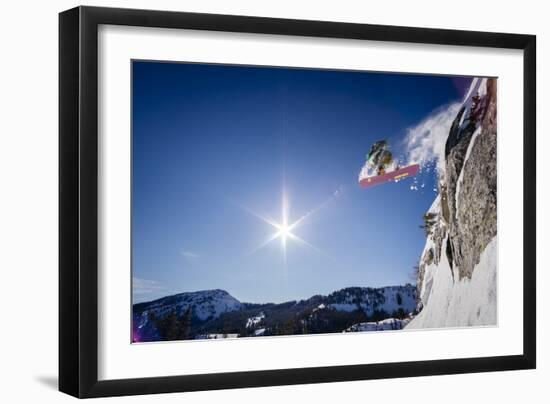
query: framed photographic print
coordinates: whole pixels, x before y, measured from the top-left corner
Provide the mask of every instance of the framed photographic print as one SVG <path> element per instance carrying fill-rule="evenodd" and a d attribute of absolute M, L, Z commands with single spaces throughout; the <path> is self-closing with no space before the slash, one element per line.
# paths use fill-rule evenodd
<path fill-rule="evenodd" d="M 79 397 L 94 397 L 535 368 L 535 36 L 191 13 L 80 7 L 60 13 L 60 391 Z"/>

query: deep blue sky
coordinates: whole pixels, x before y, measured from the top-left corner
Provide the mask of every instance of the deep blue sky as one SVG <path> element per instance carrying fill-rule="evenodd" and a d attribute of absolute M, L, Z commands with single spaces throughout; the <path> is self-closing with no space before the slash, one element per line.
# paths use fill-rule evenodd
<path fill-rule="evenodd" d="M 174 293 L 219 288 L 226 290 L 241 301 L 278 302 L 324 294 L 348 286 L 384 286 L 411 282 L 410 274 L 421 253 L 425 239 L 419 226 L 422 216 L 434 199 L 433 178 L 423 179 L 429 182 L 422 192 L 410 191 L 411 179 L 366 190 L 358 188 L 357 177 L 371 143 L 388 137 L 397 146 L 410 127 L 418 123 L 436 108 L 461 98 L 466 82 L 441 76 L 404 75 L 338 71 L 149 62 L 133 61 L 133 71 L 133 223 L 133 269 L 135 301 L 143 301 Z M 278 239 L 252 254 L 251 252 L 276 229 L 251 214 L 246 208 L 280 221 L 283 183 L 289 199 L 290 223 L 323 203 L 294 233 L 319 250 L 288 240 L 286 266 Z"/>

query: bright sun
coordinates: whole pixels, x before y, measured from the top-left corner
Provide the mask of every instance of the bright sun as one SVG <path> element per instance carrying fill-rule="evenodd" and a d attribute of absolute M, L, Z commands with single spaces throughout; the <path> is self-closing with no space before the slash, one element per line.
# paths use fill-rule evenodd
<path fill-rule="evenodd" d="M 280 236 L 283 238 L 287 238 L 291 233 L 290 232 L 290 228 L 286 225 L 284 224 L 280 226 L 279 229 Z"/>
<path fill-rule="evenodd" d="M 274 223 L 276 229 L 278 229 L 277 237 L 281 238 L 283 249 L 287 250 L 286 249 L 286 242 L 287 238 L 294 236 L 291 232 L 292 228 L 297 224 L 297 222 L 291 225 L 288 224 L 288 218 L 289 214 L 288 201 L 287 197 L 285 193 L 283 193 L 281 209 L 281 223 Z"/>
<path fill-rule="evenodd" d="M 290 238 L 297 237 L 291 232 L 292 226 L 288 226 L 286 223 L 282 223 L 281 225 L 275 226 L 278 231 L 275 235 L 275 238 L 280 238 L 282 243 L 283 249 L 284 250 L 286 250 L 286 242 L 288 238 Z"/>
<path fill-rule="evenodd" d="M 281 247 L 283 255 L 286 261 L 287 245 L 287 240 L 292 240 L 300 244 L 305 245 L 319 252 L 322 252 L 292 232 L 293 230 L 303 223 L 305 219 L 318 209 L 324 205 L 324 204 L 300 217 L 299 219 L 289 224 L 289 206 L 287 196 L 285 192 L 283 192 L 281 208 L 281 220 L 278 222 L 272 219 L 256 213 L 247 208 L 245 209 L 276 229 L 276 232 L 252 251 L 252 253 L 262 248 L 274 240 L 279 239 L 281 240 Z"/>

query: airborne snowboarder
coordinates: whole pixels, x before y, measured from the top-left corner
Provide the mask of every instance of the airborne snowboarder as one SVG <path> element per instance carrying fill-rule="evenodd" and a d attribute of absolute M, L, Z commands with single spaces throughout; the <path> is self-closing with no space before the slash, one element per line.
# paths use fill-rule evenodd
<path fill-rule="evenodd" d="M 394 161 L 393 156 L 389 148 L 387 140 L 381 140 L 374 143 L 366 157 L 366 162 L 359 176 L 359 183 L 361 187 L 368 188 L 380 184 L 391 181 L 397 182 L 405 178 L 414 176 L 418 173 L 420 166 L 417 164 L 412 164 L 402 168 Z"/>
<path fill-rule="evenodd" d="M 393 157 L 386 140 L 381 140 L 376 142 L 372 145 L 370 150 L 367 156 L 367 163 L 373 168 L 375 168 L 378 175 L 382 175 L 386 173 L 386 169 L 393 161 Z"/>

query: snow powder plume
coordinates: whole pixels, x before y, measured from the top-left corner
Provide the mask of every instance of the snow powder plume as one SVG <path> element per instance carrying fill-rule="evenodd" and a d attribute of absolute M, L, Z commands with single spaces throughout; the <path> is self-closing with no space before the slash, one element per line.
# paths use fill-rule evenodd
<path fill-rule="evenodd" d="M 454 102 L 438 108 L 431 112 L 429 115 L 416 125 L 407 129 L 404 143 L 405 157 L 397 159 L 399 166 L 406 166 L 417 164 L 421 165 L 421 172 L 435 170 L 440 174 L 443 172 L 445 160 L 445 145 L 453 122 L 462 107 L 466 107 L 463 116 L 463 120 L 469 113 L 469 109 L 472 103 L 472 97 L 477 94 L 481 96 L 484 95 L 486 79 L 473 78 L 469 88 L 461 102 Z M 365 163 L 359 174 L 359 181 L 375 174 L 374 169 Z M 423 184 L 419 185 L 415 183 L 410 190 L 418 190 L 419 187 L 423 188 Z M 460 125 L 464 124 L 461 120 Z"/>
<path fill-rule="evenodd" d="M 477 94 L 481 96 L 485 95 L 486 79 L 473 78 L 469 88 L 461 102 L 455 102 L 439 108 L 430 113 L 427 117 L 414 127 L 408 129 L 405 141 L 406 159 L 407 165 L 417 163 L 424 167 L 431 163 L 435 163 L 435 167 L 439 174 L 443 172 L 445 157 L 445 144 L 449 134 L 453 121 L 462 107 L 465 108 L 460 124 L 462 126 L 472 104 L 472 97 Z"/>
<path fill-rule="evenodd" d="M 405 141 L 406 158 L 407 164 L 405 165 L 419 164 L 423 167 L 432 162 L 436 164 L 435 168 L 441 173 L 444 166 L 445 156 L 445 145 L 452 123 L 463 104 L 456 102 L 437 109 L 426 118 L 414 127 L 408 129 Z"/>

